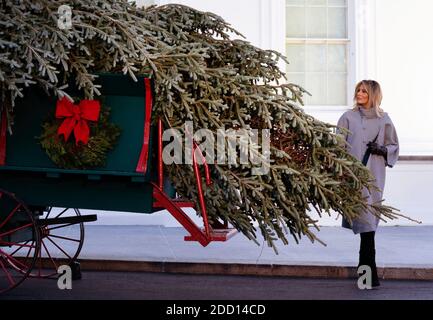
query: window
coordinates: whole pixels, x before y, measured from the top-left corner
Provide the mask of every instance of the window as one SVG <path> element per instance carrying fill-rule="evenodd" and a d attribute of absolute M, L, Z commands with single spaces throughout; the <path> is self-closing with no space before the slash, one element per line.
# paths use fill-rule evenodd
<path fill-rule="evenodd" d="M 299 84 L 313 95 L 305 97 L 305 104 L 309 106 L 342 106 L 347 105 L 348 61 L 350 42 L 348 36 L 348 0 L 286 0 L 286 55 L 290 63 L 287 67 L 288 82 Z"/>

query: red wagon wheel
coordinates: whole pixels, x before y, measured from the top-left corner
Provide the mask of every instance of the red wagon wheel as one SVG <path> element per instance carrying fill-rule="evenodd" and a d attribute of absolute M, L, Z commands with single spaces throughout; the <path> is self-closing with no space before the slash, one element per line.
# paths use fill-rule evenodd
<path fill-rule="evenodd" d="M 5 292 L 19 285 L 24 279 L 28 277 L 35 263 L 39 253 L 41 243 L 40 238 L 39 227 L 37 226 L 32 214 L 22 201 L 18 199 L 12 194 L 6 191 L 0 189 L 0 293 Z"/>
<path fill-rule="evenodd" d="M 79 220 L 81 215 L 79 210 L 67 208 L 62 209 L 50 207 L 39 213 L 37 220 L 40 229 L 41 239 L 41 248 L 36 263 L 30 276 L 34 277 L 51 278 L 56 278 L 58 275 L 57 270 L 62 265 L 71 265 L 78 257 L 83 245 L 84 239 L 84 223 Z"/>

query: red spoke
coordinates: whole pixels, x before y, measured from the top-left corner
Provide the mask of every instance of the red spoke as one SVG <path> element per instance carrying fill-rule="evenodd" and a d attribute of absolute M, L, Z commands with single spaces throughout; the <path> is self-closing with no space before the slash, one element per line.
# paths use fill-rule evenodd
<path fill-rule="evenodd" d="M 31 249 L 29 249 L 27 253 L 25 261 L 26 260 L 28 260 L 30 255 Z M 37 248 L 36 243 L 35 241 L 31 242 L 35 244 L 34 247 L 35 248 Z"/>
<path fill-rule="evenodd" d="M 22 205 L 19 203 L 3 222 L 0 225 L 0 229 L 6 224 L 15 213 Z"/>
<path fill-rule="evenodd" d="M 42 262 L 42 250 L 43 249 L 39 250 L 38 255 L 39 266 L 38 270 L 38 274 L 39 278 L 41 276 Z"/>
<path fill-rule="evenodd" d="M 66 252 L 51 239 L 49 235 L 47 238 L 49 240 L 61 251 L 70 259 L 72 259 Z"/>
<path fill-rule="evenodd" d="M 10 254 L 12 255 L 16 254 L 19 250 L 21 250 L 22 247 L 19 248 Z M 26 245 L 27 245 L 28 242 L 29 244 L 30 240 L 27 241 L 23 244 Z"/>
<path fill-rule="evenodd" d="M 52 262 L 55 268 L 56 271 L 58 269 L 57 265 L 55 261 L 50 254 L 48 249 L 45 244 L 43 240 L 42 243 L 42 244 L 45 249 L 45 251 L 46 251 L 49 258 Z"/>
<path fill-rule="evenodd" d="M 32 250 L 33 247 L 34 249 L 35 247 L 35 251 L 37 247 L 36 244 L 36 243 L 35 241 L 32 242 L 32 246 L 33 244 L 32 248 L 30 248 L 28 250 L 26 257 L 24 259 L 24 263 L 26 267 L 27 268 L 28 268 L 27 266 L 27 262 L 29 258 L 30 254 Z M 21 270 L 22 272 L 26 272 L 25 270 Z"/>
<path fill-rule="evenodd" d="M 0 233 L 0 237 L 4 237 L 3 236 L 11 234 L 22 229 L 29 228 L 27 227 L 33 226 L 33 223 L 29 223 L 29 224 L 24 225 L 20 227 L 14 229 L 1 234 Z"/>
<path fill-rule="evenodd" d="M 0 258 L 0 265 L 7 277 L 12 286 L 16 284 L 15 283 L 11 275 L 6 269 L 6 268 Z"/>
<path fill-rule="evenodd" d="M 25 265 L 26 263 L 26 262 L 29 258 L 30 253 L 32 250 L 30 249 L 35 248 L 35 249 L 37 248 L 34 240 L 32 243 L 32 245 L 28 246 L 27 245 L 30 241 L 30 240 L 26 242 L 25 241 L 25 246 L 22 246 L 13 252 L 8 255 L 13 256 L 20 250 L 24 247 L 29 247 L 28 251 L 25 258 L 23 258 Z M 0 252 L 4 252 L 2 251 L 0 250 Z"/>
<path fill-rule="evenodd" d="M 16 264 L 18 264 L 25 268 L 28 268 L 28 266 L 22 263 L 10 255 L 4 252 L 3 253 L 8 259 L 9 260 L 10 260 Z"/>
<path fill-rule="evenodd" d="M 80 240 L 75 239 L 61 236 L 50 234 L 50 237 L 53 237 L 66 240 L 71 241 L 78 242 L 79 244 Z"/>
<path fill-rule="evenodd" d="M 14 252 L 10 254 L 12 255 L 19 251 L 21 248 L 26 247 L 35 248 L 35 246 L 23 244 L 16 243 L 10 242 L 3 242 L 1 243 L 9 246 L 20 246 L 20 248 Z M 25 242 L 27 243 L 30 241 Z"/>

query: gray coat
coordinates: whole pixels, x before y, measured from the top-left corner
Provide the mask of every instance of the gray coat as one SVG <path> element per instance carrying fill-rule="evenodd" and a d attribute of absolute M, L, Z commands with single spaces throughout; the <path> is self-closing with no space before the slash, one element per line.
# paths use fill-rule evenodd
<path fill-rule="evenodd" d="M 362 194 L 368 198 L 368 203 L 371 204 L 382 200 L 386 174 L 386 166 L 392 168 L 398 159 L 399 151 L 399 144 L 397 134 L 394 126 L 387 112 L 381 117 L 377 117 L 373 108 L 369 109 L 360 108 L 357 111 L 351 110 L 345 112 L 340 118 L 337 125 L 350 130 L 351 134 L 348 134 L 345 138 L 349 145 L 347 148 L 349 153 L 361 161 L 367 149 L 367 143 L 373 140 L 378 134 L 377 143 L 386 147 L 388 152 L 386 161 L 382 156 L 372 154 L 366 166 L 368 167 L 376 179 L 375 184 L 381 191 L 372 190 L 370 194 L 365 187 Z M 378 218 L 368 211 L 364 211 L 357 219 L 353 221 L 352 231 L 356 234 L 365 232 L 376 231 L 379 222 Z"/>

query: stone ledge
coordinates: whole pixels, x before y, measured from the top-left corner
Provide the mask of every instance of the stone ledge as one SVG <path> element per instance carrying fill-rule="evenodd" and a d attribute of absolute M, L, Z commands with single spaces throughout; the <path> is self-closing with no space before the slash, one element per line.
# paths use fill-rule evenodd
<path fill-rule="evenodd" d="M 171 262 L 104 260 L 80 259 L 81 271 L 106 271 L 129 272 L 181 273 L 186 274 L 238 275 L 261 276 L 311 278 L 334 279 L 356 278 L 356 268 L 344 266 L 322 266 L 300 265 L 253 264 L 202 263 L 188 262 Z M 415 267 L 386 267 L 378 268 L 379 277 L 382 279 L 403 280 L 433 280 L 433 268 Z M 43 265 L 48 266 L 49 260 L 44 260 Z"/>

